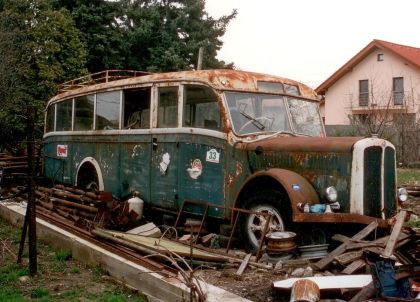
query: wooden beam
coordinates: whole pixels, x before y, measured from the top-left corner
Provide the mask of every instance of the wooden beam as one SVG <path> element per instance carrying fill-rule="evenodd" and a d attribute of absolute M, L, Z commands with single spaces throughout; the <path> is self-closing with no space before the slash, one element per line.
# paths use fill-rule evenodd
<path fill-rule="evenodd" d="M 335 260 L 339 263 L 344 266 L 352 262 L 361 258 L 363 254 L 363 252 L 362 250 L 358 250 L 358 251 L 347 252 L 342 254 L 335 257 Z"/>
<path fill-rule="evenodd" d="M 325 257 L 320 260 L 316 263 L 315 264 L 316 267 L 320 269 L 324 269 L 329 263 L 333 261 L 335 257 L 345 252 L 347 243 L 343 243 Z M 361 240 L 368 236 L 372 231 L 376 229 L 378 225 L 378 221 L 373 221 L 367 226 L 351 238 L 352 239 L 357 240 Z"/>
<path fill-rule="evenodd" d="M 366 266 L 366 262 L 362 259 L 358 259 L 354 261 L 341 272 L 344 274 L 350 275 L 352 274 L 365 266 Z"/>
<path fill-rule="evenodd" d="M 384 252 L 381 256 L 385 258 L 390 258 L 392 255 L 394 251 L 396 243 L 402 228 L 404 222 L 406 217 L 407 212 L 405 210 L 401 210 L 397 216 L 396 222 L 393 228 L 390 236 L 385 248 Z"/>
<path fill-rule="evenodd" d="M 252 254 L 250 253 L 246 255 L 243 260 L 238 270 L 235 274 L 239 276 L 242 275 L 242 274 L 246 268 L 248 264 Z"/>

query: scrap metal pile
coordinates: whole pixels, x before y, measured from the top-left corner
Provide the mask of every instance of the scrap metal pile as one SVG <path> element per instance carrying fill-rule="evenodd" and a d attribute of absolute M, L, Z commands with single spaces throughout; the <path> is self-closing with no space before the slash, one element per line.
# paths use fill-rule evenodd
<path fill-rule="evenodd" d="M 333 291 L 337 292 L 339 297 L 353 302 L 364 301 L 374 298 L 378 301 L 402 301 L 414 301 L 418 299 L 420 291 L 420 231 L 414 228 L 403 227 L 410 214 L 405 210 L 401 210 L 395 219 L 391 234 L 378 238 L 374 238 L 377 230 L 377 223 L 373 222 L 350 238 L 340 234 L 333 235 L 333 239 L 341 243 L 326 256 L 314 263 L 309 264 L 310 272 L 305 277 L 301 276 L 308 270 L 296 270 L 291 273 L 294 278 L 287 278 L 272 283 L 274 288 L 281 291 L 291 290 L 291 301 L 318 301 L 323 294 Z M 316 275 L 311 273 L 316 271 Z"/>

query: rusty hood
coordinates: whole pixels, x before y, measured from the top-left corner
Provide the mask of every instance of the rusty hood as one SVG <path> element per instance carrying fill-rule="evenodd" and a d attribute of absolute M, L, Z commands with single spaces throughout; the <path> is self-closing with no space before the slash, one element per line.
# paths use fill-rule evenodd
<path fill-rule="evenodd" d="M 241 142 L 236 144 L 236 148 L 251 151 L 268 151 L 309 152 L 331 152 L 344 153 L 351 152 L 354 144 L 364 138 L 358 137 L 298 137 L 280 136 L 278 137 L 270 138 L 249 142 Z"/>

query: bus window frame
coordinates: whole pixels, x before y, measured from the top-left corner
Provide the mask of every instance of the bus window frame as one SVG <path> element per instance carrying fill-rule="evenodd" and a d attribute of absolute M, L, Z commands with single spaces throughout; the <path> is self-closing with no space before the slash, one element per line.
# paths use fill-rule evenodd
<path fill-rule="evenodd" d="M 165 82 L 163 83 L 153 84 L 151 94 L 152 94 L 151 111 L 152 129 L 177 129 L 182 127 L 182 113 L 181 106 L 183 99 L 183 84 L 175 82 Z M 176 126 L 168 127 L 158 127 L 159 101 L 159 88 L 170 88 L 173 87 L 177 88 L 177 121 Z"/>

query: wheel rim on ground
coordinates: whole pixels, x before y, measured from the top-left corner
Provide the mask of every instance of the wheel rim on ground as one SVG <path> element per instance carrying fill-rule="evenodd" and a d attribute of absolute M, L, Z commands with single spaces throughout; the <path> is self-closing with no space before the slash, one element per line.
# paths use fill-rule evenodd
<path fill-rule="evenodd" d="M 259 239 L 260 239 L 267 221 L 268 217 L 262 215 L 254 214 L 250 214 L 247 219 L 247 227 L 248 237 L 253 246 L 258 247 L 259 243 Z M 283 220 L 278 210 L 272 206 L 266 205 L 258 205 L 251 208 L 252 211 L 266 213 L 270 213 L 272 214 L 268 228 L 267 233 L 268 234 L 275 231 L 284 231 L 285 229 Z"/>

